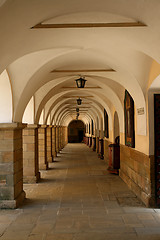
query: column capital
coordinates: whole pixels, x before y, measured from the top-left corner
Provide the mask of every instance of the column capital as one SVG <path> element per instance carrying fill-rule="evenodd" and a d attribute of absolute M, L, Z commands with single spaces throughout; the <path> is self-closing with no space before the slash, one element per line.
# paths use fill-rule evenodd
<path fill-rule="evenodd" d="M 47 125 L 48 128 L 52 128 L 54 126 L 52 125 Z"/>
<path fill-rule="evenodd" d="M 9 130 L 13 129 L 11 130 L 18 129 L 22 129 L 28 126 L 26 125 L 28 124 L 25 124 L 17 122 L 18 123 L 14 122 L 12 123 L 0 123 L 0 130 Z"/>
<path fill-rule="evenodd" d="M 27 127 L 25 128 L 30 129 L 35 129 L 41 127 L 41 125 L 37 124 L 27 124 Z"/>
<path fill-rule="evenodd" d="M 39 126 L 41 127 L 39 128 L 47 128 L 49 126 L 44 124 Z"/>

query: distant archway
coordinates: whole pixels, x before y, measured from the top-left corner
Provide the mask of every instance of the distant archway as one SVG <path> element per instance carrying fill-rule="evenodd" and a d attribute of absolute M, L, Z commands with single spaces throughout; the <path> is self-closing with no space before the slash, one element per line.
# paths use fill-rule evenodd
<path fill-rule="evenodd" d="M 68 142 L 71 143 L 81 143 L 83 140 L 85 130 L 85 126 L 83 122 L 80 120 L 74 120 L 72 121 L 71 121 L 68 127 Z"/>

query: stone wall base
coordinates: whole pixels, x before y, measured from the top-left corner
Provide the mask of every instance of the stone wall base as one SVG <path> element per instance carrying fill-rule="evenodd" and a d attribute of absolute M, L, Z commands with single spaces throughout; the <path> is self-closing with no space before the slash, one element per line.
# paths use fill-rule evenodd
<path fill-rule="evenodd" d="M 148 194 L 143 191 L 137 184 L 132 181 L 133 180 L 129 178 L 123 171 L 119 170 L 119 175 L 121 178 L 128 186 L 136 195 L 146 206 L 147 207 L 155 206 L 155 200 L 154 196 L 151 196 L 151 194 Z"/>
<path fill-rule="evenodd" d="M 124 145 L 120 145 L 120 169 L 119 174 L 120 176 L 123 180 L 136 195 L 147 207 L 151 207 L 155 206 L 155 175 L 153 170 L 154 168 L 154 159 L 150 156 L 144 154 L 132 148 L 128 147 Z"/>
<path fill-rule="evenodd" d="M 23 190 L 20 195 L 14 200 L 0 200 L 0 209 L 14 209 L 20 206 L 20 204 L 21 206 L 26 196 L 25 192 Z"/>

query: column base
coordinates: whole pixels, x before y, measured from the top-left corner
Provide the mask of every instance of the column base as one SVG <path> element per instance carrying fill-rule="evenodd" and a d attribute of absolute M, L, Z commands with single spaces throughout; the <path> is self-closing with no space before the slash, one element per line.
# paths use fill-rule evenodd
<path fill-rule="evenodd" d="M 44 164 L 40 164 L 39 166 L 39 170 L 48 170 L 48 163 Z"/>
<path fill-rule="evenodd" d="M 52 156 L 51 156 L 47 158 L 47 162 L 50 163 L 54 162 L 53 161 L 53 160 Z"/>
<path fill-rule="evenodd" d="M 23 190 L 20 195 L 14 200 L 0 200 L 0 209 L 14 209 L 22 205 L 23 202 L 26 196 L 25 192 Z"/>
<path fill-rule="evenodd" d="M 57 157 L 57 152 L 53 152 L 53 157 L 52 155 L 53 159 L 56 157 Z"/>
<path fill-rule="evenodd" d="M 36 183 L 40 180 L 40 172 L 38 172 L 36 176 L 23 176 L 23 183 L 29 184 Z"/>

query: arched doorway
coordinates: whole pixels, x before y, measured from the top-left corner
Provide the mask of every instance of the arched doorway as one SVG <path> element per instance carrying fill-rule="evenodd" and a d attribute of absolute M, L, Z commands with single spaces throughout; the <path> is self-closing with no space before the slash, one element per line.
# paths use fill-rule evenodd
<path fill-rule="evenodd" d="M 85 130 L 85 126 L 83 122 L 80 120 L 74 120 L 72 121 L 71 121 L 68 127 L 68 142 L 71 143 L 81 143 L 83 140 Z"/>

